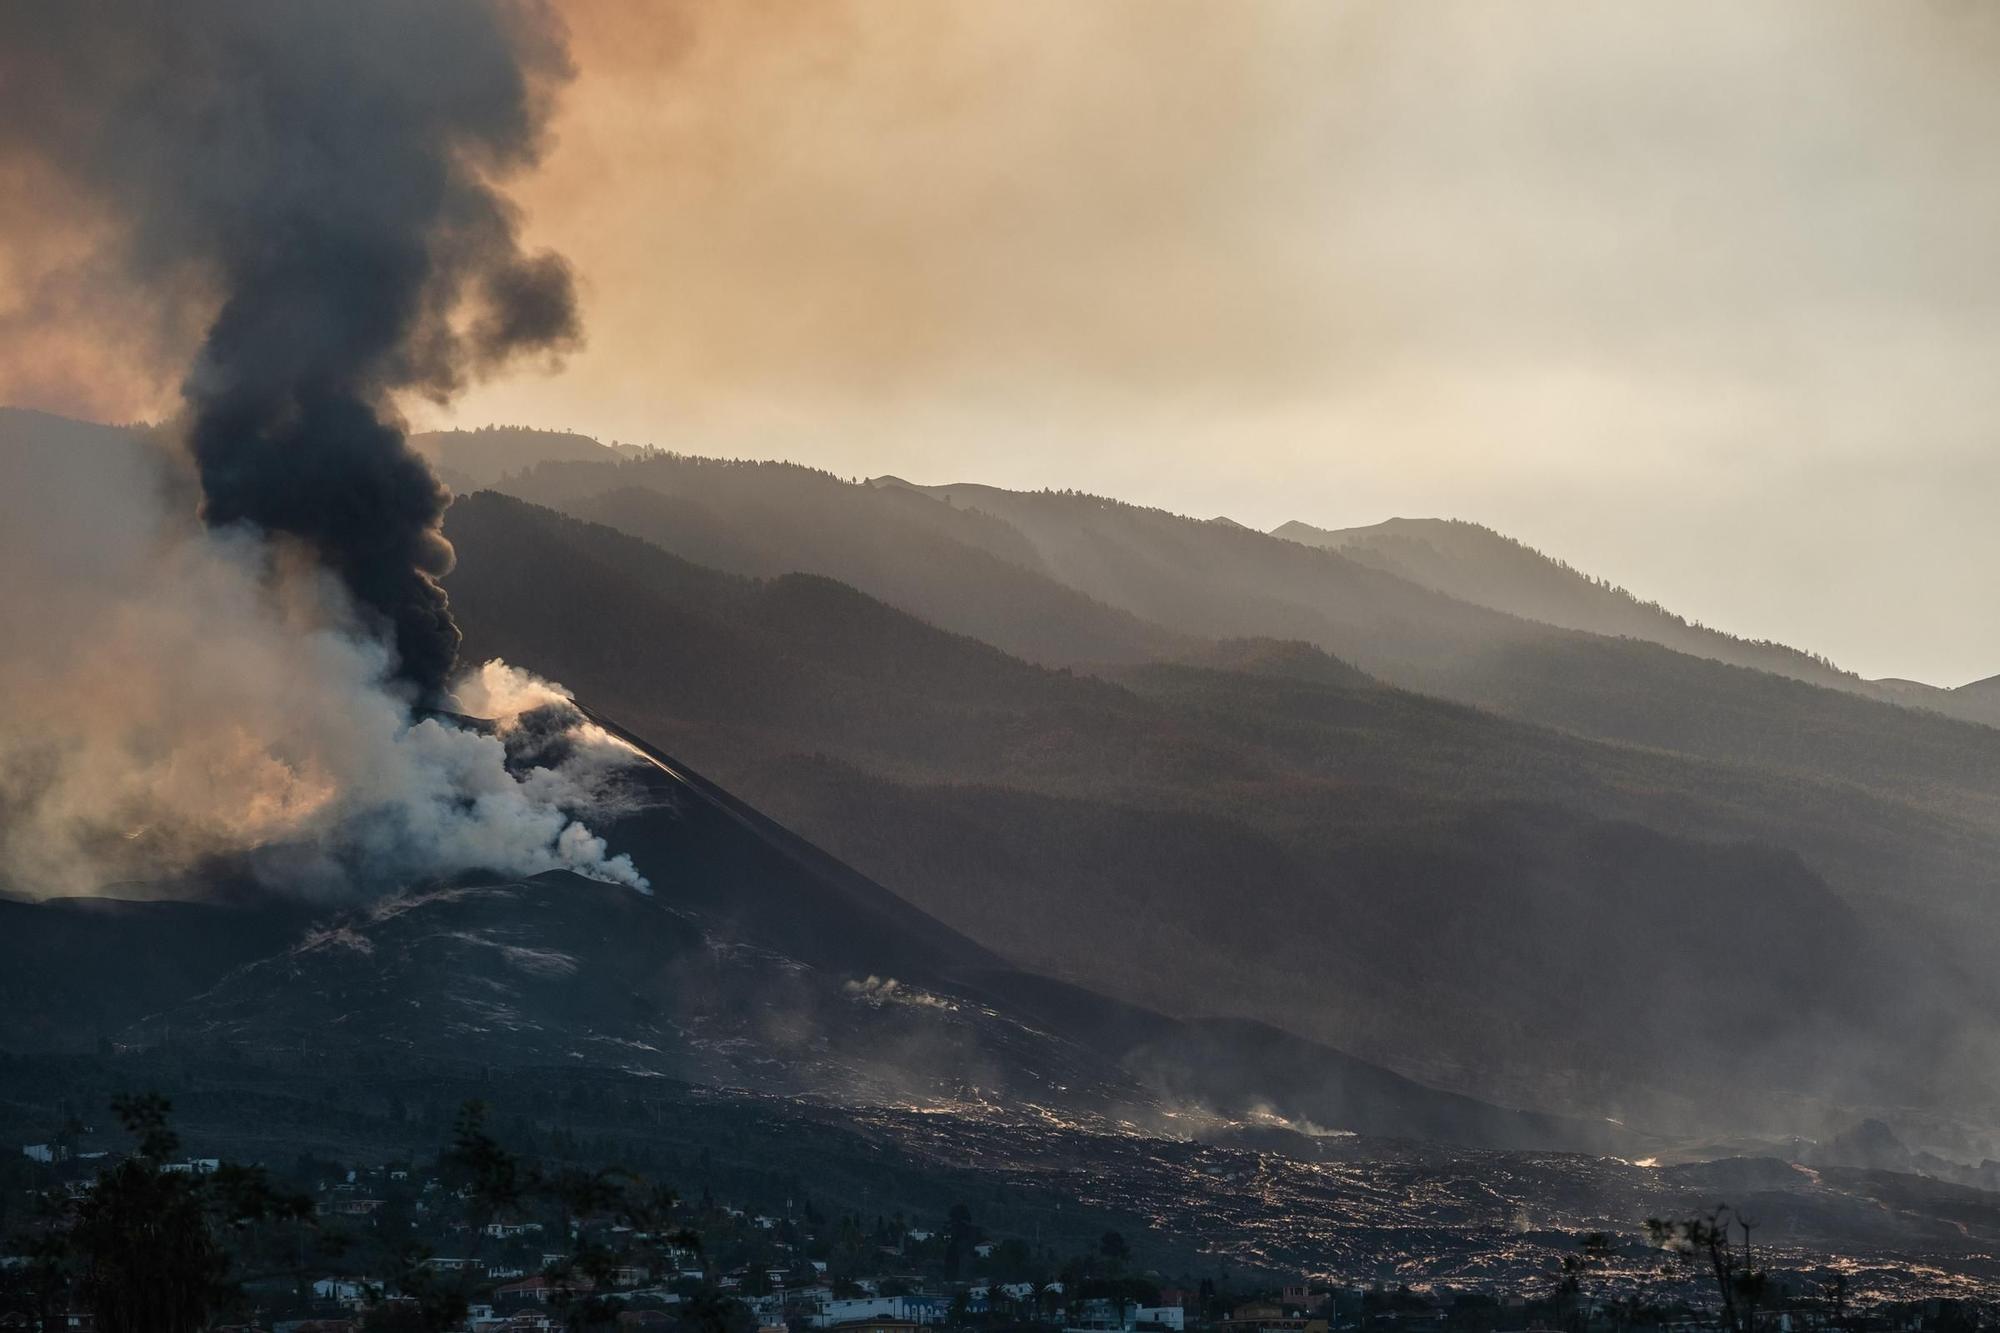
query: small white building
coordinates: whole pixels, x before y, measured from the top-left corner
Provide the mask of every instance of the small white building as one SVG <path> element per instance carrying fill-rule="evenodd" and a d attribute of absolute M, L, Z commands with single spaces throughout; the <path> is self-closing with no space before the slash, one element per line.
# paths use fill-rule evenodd
<path fill-rule="evenodd" d="M 1185 1313 L 1181 1306 L 1126 1306 L 1121 1312 L 1115 1303 L 1105 1299 L 1094 1299 L 1086 1302 L 1077 1320 L 1069 1326 L 1073 1330 L 1088 1330 L 1092 1333 L 1129 1333 L 1141 1327 L 1162 1327 L 1178 1333 L 1185 1328 Z"/>
<path fill-rule="evenodd" d="M 373 1299 L 374 1294 L 382 1290 L 382 1284 L 376 1280 L 364 1277 L 327 1277 L 315 1281 L 312 1290 L 316 1299 L 335 1301 L 347 1308 L 358 1308 Z"/>
<path fill-rule="evenodd" d="M 164 1173 L 178 1173 L 198 1175 L 209 1175 L 219 1171 L 220 1159 L 202 1158 L 162 1164 L 159 1169 Z"/>
<path fill-rule="evenodd" d="M 874 1297 L 826 1300 L 818 1304 L 808 1317 L 812 1327 L 821 1328 L 868 1320 L 930 1322 L 934 1311 L 930 1302 L 914 1302 L 904 1296 L 882 1297 Z"/>

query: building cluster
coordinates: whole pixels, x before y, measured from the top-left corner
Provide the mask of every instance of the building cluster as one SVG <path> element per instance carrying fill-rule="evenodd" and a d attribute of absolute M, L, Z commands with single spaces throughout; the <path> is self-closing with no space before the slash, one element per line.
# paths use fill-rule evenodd
<path fill-rule="evenodd" d="M 681 1333 L 1367 1333 L 1977 1333 L 2000 1322 L 1973 1302 L 1938 1300 L 1853 1308 L 1829 1305 L 1824 1295 L 1774 1289 L 1761 1307 L 1727 1325 L 1696 1292 L 1657 1292 L 1653 1301 L 1548 1280 L 1517 1294 L 1398 1285 L 1392 1270 L 1367 1285 L 1302 1282 L 1262 1287 L 1255 1280 L 1177 1285 L 1139 1267 L 1116 1231 L 1073 1256 L 982 1231 L 962 1204 L 936 1224 L 820 1214 L 808 1204 L 755 1208 L 714 1199 L 668 1200 L 646 1230 L 626 1208 L 587 1188 L 496 1208 L 438 1172 L 404 1164 L 346 1168 L 318 1162 L 305 1183 L 312 1216 L 292 1237 L 265 1236 L 263 1272 L 244 1276 L 233 1320 L 216 1326 L 237 1333 L 357 1333 L 437 1327 L 436 1294 L 450 1292 L 465 1305 L 453 1333 L 546 1333 L 582 1327 Z M 94 1333 L 92 1317 L 71 1305 L 50 1316 L 0 1307 L 0 1333 Z M 214 1158 L 158 1162 L 161 1173 L 209 1176 L 221 1167 Z M 60 1166 L 63 1155 L 29 1144 L 22 1155 L 37 1164 Z M 29 1255 L 0 1253 L 0 1278 L 31 1263 Z M 91 1187 L 80 1173 L 60 1186 L 73 1199 Z M 271 1259 L 294 1243 L 300 1246 L 290 1272 Z"/>

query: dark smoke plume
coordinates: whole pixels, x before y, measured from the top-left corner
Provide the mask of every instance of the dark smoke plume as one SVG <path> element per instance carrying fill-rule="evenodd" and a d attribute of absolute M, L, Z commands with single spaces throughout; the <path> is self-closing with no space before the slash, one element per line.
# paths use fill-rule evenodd
<path fill-rule="evenodd" d="M 579 337 L 569 270 L 558 256 L 522 252 L 515 215 L 496 184 L 536 160 L 554 91 L 570 73 L 559 19 L 538 0 L 13 0 L 0 8 L 0 153 L 30 157 L 92 198 L 120 236 L 119 280 L 140 280 L 163 301 L 201 301 L 214 317 L 184 384 L 191 448 L 210 525 L 246 524 L 299 539 L 338 575 L 396 648 L 401 676 L 428 694 L 441 690 L 459 640 L 439 580 L 453 558 L 439 526 L 448 493 L 407 446 L 392 397 L 409 390 L 443 401 L 475 376 L 522 352 L 561 352 Z"/>

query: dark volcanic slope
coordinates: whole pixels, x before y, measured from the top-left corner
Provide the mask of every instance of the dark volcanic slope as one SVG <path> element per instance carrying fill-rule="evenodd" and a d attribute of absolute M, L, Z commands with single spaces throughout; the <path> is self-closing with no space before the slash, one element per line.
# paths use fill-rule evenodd
<path fill-rule="evenodd" d="M 1210 655 L 1216 666 L 1139 667 L 1114 681 L 1037 668 L 820 578 L 741 579 L 702 569 L 610 530 L 485 492 L 459 501 L 448 522 L 462 558 L 449 583 L 474 655 L 499 655 L 549 673 L 691 760 L 898 895 L 1022 965 L 1168 1014 L 1253 1018 L 1488 1100 L 1654 1121 L 1665 1099 L 1727 1115 L 1773 1088 L 1820 1094 L 1834 1078 L 1930 1099 L 1927 1073 L 1971 1069 L 1927 1046 L 1967 1027 L 1948 962 L 1913 968 L 1902 954 L 1927 923 L 1910 907 L 1953 844 L 1937 823 L 1838 784 L 1800 784 L 1683 757 L 1607 745 L 1379 686 L 1313 649 L 1275 643 Z M 1897 898 L 1891 930 L 1877 931 L 1820 867 Z"/>
<path fill-rule="evenodd" d="M 1526 1115 L 1438 1092 L 1280 1032 L 1245 1033 L 1174 1021 L 1024 975 L 658 752 L 645 750 L 650 806 L 607 830 L 659 887 L 652 898 L 558 872 L 526 881 L 452 885 L 348 912 L 127 1035 L 148 1044 L 171 1027 L 180 1039 L 218 1040 L 262 1058 L 374 1055 L 457 1067 L 540 1068 L 578 1063 L 769 1092 L 875 1103 L 914 1100 L 1049 1108 L 1053 1113 L 1157 1121 L 1163 1102 L 1198 1124 L 1203 1107 L 1238 1116 L 1248 1088 L 1273 1115 L 1369 1132 L 1499 1146 L 1625 1147 L 1631 1137 L 1597 1126 Z"/>
<path fill-rule="evenodd" d="M 256 1058 L 376 1055 L 397 1067 L 539 1069 L 572 1065 L 662 1075 L 685 1081 L 839 1100 L 992 1099 L 1046 1103 L 1070 1087 L 1079 1105 L 1101 1110 L 1116 1104 L 1117 1073 L 1075 1047 L 917 983 L 818 965 L 709 929 L 701 914 L 626 890 L 557 872 L 526 881 L 465 885 L 422 892 L 337 917 L 282 953 L 239 970 L 209 992 L 127 1034 L 149 1044 L 170 1024 L 178 1040 L 221 1040 Z"/>
<path fill-rule="evenodd" d="M 1708 1120 L 1769 1095 L 1791 1126 L 1796 1095 L 1956 1109 L 1991 1104 L 1995 990 L 1985 961 L 2000 942 L 2000 750 L 1991 731 L 1637 643 L 1551 629 L 1289 541 L 1088 497 L 856 486 L 808 470 L 655 458 L 618 465 L 567 439 L 577 461 L 533 473 L 557 501 L 769 578 L 734 577 L 678 560 L 652 544 L 487 493 L 464 498 L 448 521 L 463 558 L 450 583 L 474 655 L 500 654 L 557 677 L 929 915 L 1017 964 L 1184 1019 L 1218 1015 L 1261 1021 L 1490 1101 L 1609 1113 L 1652 1124 L 1663 1097 Z M 939 621 L 963 603 L 966 629 L 1051 661 L 1098 657 L 1096 677 L 1043 668 L 910 615 L 823 575 L 841 568 Z M 1387 688 L 1324 650 L 1329 643 L 1384 674 L 1482 701 L 1492 712 Z M 801 922 L 783 947 L 809 950 L 827 937 L 820 908 L 778 904 Z M 874 965 L 901 974 L 923 961 L 922 945 Z M 487 445 L 543 450 L 535 439 L 497 434 Z"/>
<path fill-rule="evenodd" d="M 0 896 L 0 1050 L 86 1050 L 135 1020 L 208 987 L 232 969 L 285 946 L 307 919 L 303 908 L 276 900 L 252 900 L 234 904 L 77 898 L 36 902 Z"/>
<path fill-rule="evenodd" d="M 915 488 L 888 478 L 863 487 L 802 468 L 664 456 L 625 464 L 556 461 L 510 479 L 508 487 L 704 563 L 756 575 L 806 571 L 838 577 L 892 604 L 1035 661 L 1104 667 L 1137 654 L 1218 668 L 1200 677 L 1143 666 L 1114 672 L 1140 692 L 1206 710 L 1231 736 L 1192 723 L 1186 708 L 1107 762 L 1076 754 L 1110 733 L 1103 695 L 1077 702 L 1062 724 L 987 732 L 989 760 L 969 754 L 947 774 L 907 772 L 912 754 L 882 755 L 919 731 L 970 737 L 1022 697 L 1002 672 L 978 671 L 996 690 L 947 718 L 902 681 L 940 663 L 937 645 L 906 636 L 847 738 L 815 725 L 831 704 L 790 725 L 798 750 L 850 763 L 901 783 L 997 781 L 1047 794 L 1156 804 L 1128 791 L 1135 772 L 1196 774 L 1188 800 L 1249 802 L 1250 754 L 1280 747 L 1318 777 L 1385 782 L 1419 799 L 1476 792 L 1559 805 L 1708 841 L 1751 840 L 1791 849 L 1879 936 L 1923 958 L 1838 965 L 1976 976 L 2000 938 L 2000 747 L 1994 731 L 1898 704 L 1975 716 L 1977 689 L 1951 693 L 1963 706 L 1848 677 L 1780 645 L 1744 644 L 1696 628 L 1677 641 L 1661 627 L 1677 622 L 1496 536 L 1398 565 L 1090 496 L 963 487 Z M 1006 913 L 984 892 L 942 900 L 955 834 L 926 817 L 941 846 L 894 848 L 858 829 L 907 827 L 901 792 L 878 788 L 873 811 L 827 800 L 813 773 L 740 764 L 755 746 L 719 751 L 682 729 L 698 711 L 737 727 L 768 727 L 774 693 L 813 697 L 822 685 L 762 689 L 744 677 L 742 710 L 660 701 L 682 685 L 607 670 L 588 688 L 759 802 L 946 920 L 1041 967 L 1077 968 L 1023 939 L 1031 913 Z M 1242 677 L 1311 669 L 1299 655 L 1273 671 L 1272 639 L 1314 645 L 1395 684 L 1472 703 L 1533 725 L 1502 729 L 1490 718 L 1403 701 L 1356 707 L 1357 690 L 1247 688 Z M 1363 1034 L 1346 1022 L 1313 1033 L 1393 1062 L 1427 1050 L 1428 1033 Z M 821 651 L 838 596 L 795 581 L 756 602 L 826 603 L 809 630 L 779 652 Z M 1498 1088 L 1450 1056 L 1411 1071 L 1510 1099 L 1542 1097 L 1541 1089 Z M 1931 1013 L 1994 1011 L 1993 987 L 1974 997 L 1922 1001 Z M 1518 1066 L 1519 1043 L 1484 1031 L 1469 1044 Z M 1930 1070 L 1986 1067 L 1939 1049 L 1922 1062 Z M 1257 639 L 1257 658 L 1214 648 L 1213 638 Z M 1043 590 L 1016 597 L 994 568 Z M 563 652 L 529 659 L 569 678 Z M 1030 884 L 1051 882 L 1044 866 L 1017 865 Z M 534 637 L 530 627 L 508 626 L 510 644 Z M 1941 1025 L 1913 1019 L 1928 1043 Z"/>

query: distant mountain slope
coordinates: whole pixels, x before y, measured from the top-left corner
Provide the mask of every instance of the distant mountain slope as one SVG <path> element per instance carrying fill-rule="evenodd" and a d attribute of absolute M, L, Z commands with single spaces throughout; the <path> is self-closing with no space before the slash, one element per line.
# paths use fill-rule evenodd
<path fill-rule="evenodd" d="M 1332 551 L 1469 602 L 1549 624 L 1608 636 L 1644 639 L 1699 656 L 1838 687 L 1859 684 L 1859 679 L 1810 654 L 1774 642 L 1745 640 L 1694 623 L 1486 527 L 1461 520 L 1395 518 L 1365 527 L 1325 530 L 1294 520 L 1271 530 L 1273 536 Z"/>
<path fill-rule="evenodd" d="M 1908 1096 L 1930 1098 L 1902 1063 L 1933 1060 L 1953 1025 L 1936 1005 L 1975 1003 L 1951 960 L 1916 973 L 1899 954 L 1938 937 L 1918 899 L 1961 866 L 1934 824 L 1849 788 L 1819 788 L 1579 739 L 1382 687 L 1296 645 L 1243 659 L 1284 663 L 1275 672 L 1188 665 L 1133 668 L 1128 686 L 1033 667 L 816 578 L 749 581 L 702 570 L 626 536 L 489 493 L 462 499 L 448 518 L 461 560 L 449 583 L 473 655 L 499 654 L 557 676 L 928 912 L 1022 964 L 1173 1014 L 1256 1017 L 1402 1070 L 1520 1103 L 1653 1108 L 1663 1080 L 1684 1094 L 1730 1080 L 1749 1101 L 1774 1083 L 1823 1092 L 1825 1074 L 1871 1082 L 1886 1059 Z M 1893 901 L 1862 921 L 1810 868 L 1782 852 L 1708 847 L 1688 836 L 1789 840 L 1860 888 L 1874 856 L 1902 866 Z M 1743 1006 L 1699 1021 L 1660 999 L 1727 989 Z M 1606 821 L 1659 820 L 1669 833 Z"/>
<path fill-rule="evenodd" d="M 1696 623 L 1481 525 L 1460 520 L 1396 518 L 1364 527 L 1327 530 L 1294 520 L 1272 530 L 1273 536 L 1332 551 L 1459 599 L 1551 625 L 1607 636 L 1640 639 L 1696 656 L 1784 676 L 1907 707 L 1922 708 L 1989 725 L 2000 725 L 2000 692 L 1989 698 L 1972 689 L 1943 690 L 1914 681 L 1865 679 L 1818 656 L 1774 641 L 1745 639 Z"/>
<path fill-rule="evenodd" d="M 1032 546 L 1035 568 L 1101 601 L 1184 633 L 1212 639 L 1255 638 L 1304 639 L 1387 679 L 1402 680 L 1420 672 L 1442 652 L 1535 639 L 1547 632 L 1538 626 L 1442 595 L 1331 553 L 1302 548 L 1237 525 L 1198 520 L 1075 492 L 1015 492 L 971 484 L 915 488 L 888 478 L 874 484 L 895 491 L 911 490 L 1004 521 Z"/>
<path fill-rule="evenodd" d="M 702 564 L 748 574 L 822 572 L 945 627 L 974 635 L 1030 660 L 1051 664 L 1127 663 L 1202 651 L 1191 640 L 1248 636 L 1312 640 L 1398 683 L 1508 708 L 1520 695 L 1495 689 L 1478 651 L 1508 648 L 1518 637 L 1503 621 L 1462 624 L 1467 606 L 1591 634 L 1639 639 L 1686 653 L 1981 724 L 2000 725 L 2000 700 L 1909 682 L 1867 681 L 1783 644 L 1738 639 L 1685 621 L 1476 525 L 1406 519 L 1337 533 L 1289 523 L 1277 535 L 1348 556 L 1393 578 L 1387 588 L 1352 587 L 1320 607 L 1253 578 L 1209 596 L 1201 580 L 1168 579 L 1169 604 L 1157 604 L 1140 569 L 1105 582 L 1107 548 L 1078 562 L 1052 554 L 1047 530 L 1032 540 L 1020 512 L 1003 513 L 1005 492 L 974 486 L 927 488 L 885 476 L 862 487 L 792 464 L 734 462 L 628 450 L 624 468 L 593 442 L 554 433 L 501 430 L 510 464 L 504 490 L 630 532 Z M 1229 520 L 1180 520 L 1252 539 L 1263 537 Z M 1409 602 L 1411 586 L 1447 595 L 1426 608 Z M 1321 601 L 1354 579 L 1348 572 L 1318 594 Z M 1097 501 L 1129 522 L 1136 507 Z M 1457 663 L 1457 671 L 1434 669 L 1441 655 Z M 1654 737 L 1613 733 L 1618 738 L 1657 743 Z"/>
<path fill-rule="evenodd" d="M 1233 527 L 1073 496 L 980 497 L 1007 517 L 886 485 L 884 501 L 855 501 L 864 488 L 805 474 L 854 514 L 898 514 L 1067 597 L 1089 628 L 1172 617 L 1168 648 L 1079 673 L 1041 668 L 817 574 L 751 579 L 700 567 L 628 535 L 491 493 L 465 496 L 447 518 L 461 561 L 449 584 L 473 657 L 497 653 L 554 675 L 983 950 L 1182 1019 L 1220 1016 L 1266 1023 L 1426 1081 L 1517 1105 L 1727 1118 L 1811 1096 L 1961 1107 L 1992 1096 L 1996 1000 L 1988 959 L 2000 940 L 2000 787 L 1991 732 L 1637 642 L 1562 630 L 1472 605 L 1342 557 Z M 761 558 L 764 536 L 743 522 L 767 475 L 747 469 L 742 508 L 703 495 L 708 534 Z M 798 957 L 826 932 L 818 915 L 799 911 Z M 1457 701 L 1377 684 L 1346 659 Z M 923 586 L 947 597 L 957 576 Z"/>
<path fill-rule="evenodd" d="M 143 427 L 112 426 L 77 420 L 30 409 L 0 406 L 0 447 L 28 446 L 38 449 L 64 449 L 110 444 L 129 444 L 135 434 L 143 432 Z"/>
<path fill-rule="evenodd" d="M 1132 662 L 1181 651 L 1188 640 L 1088 597 L 1031 568 L 1034 552 L 1007 524 L 908 492 L 893 492 L 841 481 L 829 474 L 791 464 L 734 462 L 657 454 L 622 464 L 550 462 L 508 479 L 500 489 L 583 518 L 608 524 L 703 565 L 761 577 L 802 571 L 836 578 L 945 628 L 976 636 L 1022 657 L 1043 663 Z"/>
<path fill-rule="evenodd" d="M 2000 674 L 1958 686 L 1949 692 L 1962 699 L 1971 707 L 2000 712 Z"/>
<path fill-rule="evenodd" d="M 978 485 L 926 487 L 926 493 L 1003 519 L 1034 543 L 1043 567 L 1078 590 L 1189 635 L 1305 639 L 1384 680 L 1585 735 L 1813 777 L 1859 782 L 1899 796 L 1915 790 L 1986 819 L 2000 814 L 2000 753 L 1989 729 L 1679 652 L 1637 639 L 1617 639 L 1549 626 L 1447 596 L 1341 554 L 1242 529 L 1077 493 L 1007 491 Z"/>
<path fill-rule="evenodd" d="M 508 474 L 517 473 L 547 460 L 607 461 L 630 455 L 633 450 L 609 447 L 586 435 L 511 427 L 490 426 L 478 429 L 420 433 L 411 436 L 411 445 L 426 458 L 454 491 L 468 491 L 493 484 Z"/>

